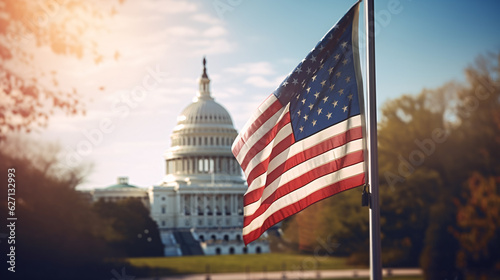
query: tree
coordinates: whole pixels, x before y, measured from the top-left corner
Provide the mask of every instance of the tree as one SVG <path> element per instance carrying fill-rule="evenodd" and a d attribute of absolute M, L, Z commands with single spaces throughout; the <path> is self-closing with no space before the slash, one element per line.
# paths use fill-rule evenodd
<path fill-rule="evenodd" d="M 423 268 L 426 279 L 460 279 L 468 274 L 464 269 L 478 269 L 478 258 L 485 264 L 480 268 L 490 273 L 498 263 L 497 255 L 490 252 L 500 251 L 497 239 L 499 225 L 494 221 L 498 213 L 497 207 L 482 209 L 480 205 L 496 202 L 491 179 L 500 177 L 500 53 L 478 58 L 477 62 L 466 69 L 467 83 L 447 83 L 437 89 L 424 89 L 417 95 L 405 95 L 384 104 L 382 108 L 382 117 L 378 125 L 378 140 L 382 244 L 384 266 L 412 266 L 420 264 Z M 351 259 L 361 262 L 366 258 L 368 235 L 360 225 L 367 225 L 367 213 L 359 207 L 360 195 L 353 190 L 324 201 L 323 211 L 310 212 L 307 219 L 315 218 L 324 229 L 315 232 L 321 241 L 329 235 L 332 242 L 341 244 L 335 253 L 350 255 Z M 476 178 L 479 173 L 489 184 L 477 183 L 484 187 L 471 189 L 471 178 Z M 471 245 L 479 240 L 483 242 L 472 250 Z M 299 219 L 295 218 L 290 224 L 288 232 L 292 232 L 294 221 Z"/>
<path fill-rule="evenodd" d="M 19 219 L 15 222 L 15 244 L 0 243 L 1 251 L 6 253 L 8 246 L 15 245 L 15 264 L 17 268 L 16 273 L 8 276 L 23 279 L 37 278 L 50 279 L 109 279 L 108 275 L 110 270 L 103 262 L 105 256 L 112 255 L 112 251 L 105 241 L 111 239 L 117 234 L 110 230 L 109 226 L 93 212 L 89 203 L 80 193 L 74 189 L 86 173 L 84 169 L 66 170 L 64 174 L 59 174 L 59 170 L 51 168 L 56 164 L 54 155 L 47 155 L 48 151 L 57 151 L 53 147 L 40 145 L 37 153 L 27 150 L 18 149 L 16 144 L 23 142 L 16 139 L 11 138 L 0 144 L 0 179 L 4 182 L 8 182 L 8 178 L 13 178 L 14 189 L 15 209 L 8 211 L 7 195 L 7 183 L 1 184 L 2 188 L 1 193 L 0 217 L 5 221 L 8 212 L 13 211 L 13 216 Z M 6 263 L 6 254 L 1 254 L 2 263 Z M 26 147 L 38 147 L 32 143 Z"/>
<path fill-rule="evenodd" d="M 115 249 L 116 253 L 115 257 L 133 257 L 156 256 L 163 256 L 163 248 L 157 224 L 149 215 L 149 211 L 140 200 L 134 199 L 128 199 L 120 202 L 105 202 L 101 200 L 97 202 L 93 205 L 93 211 L 97 214 L 118 234 L 118 238 L 109 241 L 109 244 Z"/>
<path fill-rule="evenodd" d="M 486 178 L 475 171 L 467 182 L 466 191 L 463 195 L 464 203 L 457 199 L 454 200 L 458 210 L 456 214 L 457 226 L 451 230 L 458 241 L 460 245 L 460 250 L 457 256 L 457 262 L 458 266 L 469 271 L 479 279 L 488 279 L 489 274 L 493 271 L 500 272 L 500 176 Z"/>
<path fill-rule="evenodd" d="M 55 70 L 41 70 L 33 64 L 34 54 L 33 47 L 40 48 L 47 47 L 56 54 L 81 58 L 86 55 L 91 55 L 97 64 L 105 58 L 99 52 L 97 44 L 90 35 L 98 30 L 102 29 L 101 23 L 105 16 L 116 13 L 114 7 L 109 7 L 107 12 L 102 9 L 103 5 L 97 1 L 69 0 L 44 0 L 40 1 L 18 0 L 14 1 L 6 0 L 0 0 L 0 82 L 1 86 L 0 95 L 0 141 L 4 138 L 6 133 L 10 131 L 30 131 L 33 127 L 46 126 L 50 116 L 58 109 L 70 115 L 84 113 L 84 106 L 78 93 L 77 89 L 59 89 L 58 75 Z"/>

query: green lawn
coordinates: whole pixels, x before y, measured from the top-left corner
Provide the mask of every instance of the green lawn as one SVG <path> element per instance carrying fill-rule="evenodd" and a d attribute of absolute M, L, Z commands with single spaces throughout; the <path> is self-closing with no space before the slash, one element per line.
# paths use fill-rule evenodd
<path fill-rule="evenodd" d="M 345 258 L 333 257 L 317 257 L 306 255 L 280 254 L 270 253 L 272 254 L 229 255 L 215 256 L 196 256 L 174 257 L 136 258 L 129 258 L 125 260 L 133 266 L 138 268 L 147 267 L 151 270 L 166 270 L 176 274 L 187 274 L 206 273 L 208 268 L 211 273 L 238 272 L 274 271 L 289 270 L 287 271 L 309 270 L 320 269 L 324 270 L 329 269 L 341 269 L 356 268 L 356 266 L 345 265 Z"/>

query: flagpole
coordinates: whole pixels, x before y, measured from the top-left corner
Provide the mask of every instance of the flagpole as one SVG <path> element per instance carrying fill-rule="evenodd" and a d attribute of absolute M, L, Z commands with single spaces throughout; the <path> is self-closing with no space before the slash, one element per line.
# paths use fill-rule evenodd
<path fill-rule="evenodd" d="M 368 176 L 369 188 L 371 194 L 369 215 L 370 245 L 370 279 L 375 280 L 382 279 L 381 262 L 380 216 L 379 206 L 378 175 L 377 133 L 377 124 L 376 87 L 375 64 L 375 37 L 374 4 L 374 0 L 365 0 L 365 22 L 366 26 L 367 58 L 367 75 L 368 109 L 367 113 L 368 118 L 367 122 L 368 126 L 368 152 L 369 150 L 368 165 L 369 169 Z"/>

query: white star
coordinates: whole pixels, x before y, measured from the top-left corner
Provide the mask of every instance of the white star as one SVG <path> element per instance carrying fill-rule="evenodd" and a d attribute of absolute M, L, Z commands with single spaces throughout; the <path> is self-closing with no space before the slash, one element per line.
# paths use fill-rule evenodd
<path fill-rule="evenodd" d="M 312 124 L 314 127 L 317 121 L 313 119 Z"/>
<path fill-rule="evenodd" d="M 295 72 L 300 73 L 302 72 L 301 67 L 297 67 L 295 71 Z"/>
<path fill-rule="evenodd" d="M 332 114 L 332 112 L 331 114 L 330 112 L 326 114 L 328 120 L 329 119 L 330 119 Z"/>
<path fill-rule="evenodd" d="M 341 76 L 341 72 L 340 71 L 336 73 L 337 78 Z"/>
<path fill-rule="evenodd" d="M 309 59 L 313 62 L 316 62 L 316 57 L 314 55 Z"/>
<path fill-rule="evenodd" d="M 309 115 L 304 115 L 303 119 L 304 117 L 304 121 L 305 119 L 307 122 L 308 116 Z"/>
<path fill-rule="evenodd" d="M 331 75 L 332 71 L 333 73 L 334 68 L 332 67 L 328 69 L 329 74 Z"/>
<path fill-rule="evenodd" d="M 341 42 L 341 46 L 344 48 L 348 47 L 347 46 L 347 42 L 345 40 L 342 44 Z"/>
<path fill-rule="evenodd" d="M 338 104 L 338 101 L 334 100 L 334 102 L 332 104 L 334 105 L 334 109 Z"/>
<path fill-rule="evenodd" d="M 299 117 L 301 113 L 301 112 L 300 109 L 297 113 Z"/>
<path fill-rule="evenodd" d="M 352 100 L 353 96 L 353 94 L 350 94 L 348 97 L 349 100 Z"/>
<path fill-rule="evenodd" d="M 323 98 L 323 102 L 326 103 L 328 99 L 328 96 L 326 96 Z"/>
<path fill-rule="evenodd" d="M 342 108 L 344 113 L 345 112 L 346 112 L 348 108 L 349 107 L 345 106 Z"/>
<path fill-rule="evenodd" d="M 309 74 L 311 73 L 311 69 L 309 68 L 308 67 L 306 71 L 308 75 Z"/>
<path fill-rule="evenodd" d="M 334 39 L 333 38 L 333 34 L 330 34 L 328 38 L 328 40 Z M 337 28 L 338 28 L 338 27 L 337 26 Z"/>
<path fill-rule="evenodd" d="M 314 106 L 314 104 L 311 104 L 308 106 L 311 111 Z"/>
<path fill-rule="evenodd" d="M 348 63 L 348 59 L 345 59 L 341 62 L 345 65 Z"/>
<path fill-rule="evenodd" d="M 326 80 L 323 80 L 320 84 L 323 86 L 325 86 L 326 82 Z"/>
<path fill-rule="evenodd" d="M 283 82 L 282 86 L 286 86 L 288 83 L 288 81 L 284 81 L 286 82 Z"/>
<path fill-rule="evenodd" d="M 300 132 L 303 132 L 304 127 L 302 126 L 300 127 L 299 128 Z"/>
<path fill-rule="evenodd" d="M 349 75 L 348 78 L 347 76 L 345 80 L 348 84 L 350 82 L 351 78 Z"/>
<path fill-rule="evenodd" d="M 319 108 L 317 111 L 317 112 L 319 116 L 322 112 L 322 108 Z"/>
<path fill-rule="evenodd" d="M 329 89 L 332 90 L 333 90 L 333 89 L 335 85 L 336 84 L 331 84 L 333 85 L 330 85 Z"/>
<path fill-rule="evenodd" d="M 313 77 L 312 75 L 312 81 L 316 81 L 315 80 L 317 76 L 318 75 L 314 75 Z"/>
<path fill-rule="evenodd" d="M 316 92 L 314 95 L 316 99 L 317 99 L 320 94 L 320 92 Z"/>
<path fill-rule="evenodd" d="M 306 100 L 305 98 L 301 100 L 302 104 L 304 105 Z"/>
<path fill-rule="evenodd" d="M 341 96 L 344 92 L 344 89 L 340 89 L 338 92 L 340 93 Z"/>
<path fill-rule="evenodd" d="M 324 66 L 324 64 L 320 64 L 319 69 L 322 69 Z"/>
<path fill-rule="evenodd" d="M 308 94 L 309 93 L 311 88 L 309 86 L 306 90 Z"/>
<path fill-rule="evenodd" d="M 292 84 L 297 85 L 298 84 L 298 80 L 297 79 L 293 79 L 293 80 Z"/>
<path fill-rule="evenodd" d="M 322 45 L 320 45 L 319 49 L 321 52 L 324 48 Z"/>
<path fill-rule="evenodd" d="M 337 60 L 340 58 L 340 54 L 336 54 L 334 57 L 336 61 Z"/>

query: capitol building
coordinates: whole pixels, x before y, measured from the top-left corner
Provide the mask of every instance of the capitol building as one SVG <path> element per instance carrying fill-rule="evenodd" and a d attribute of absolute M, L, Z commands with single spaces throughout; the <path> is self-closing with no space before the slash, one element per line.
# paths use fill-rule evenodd
<path fill-rule="evenodd" d="M 237 135 L 230 115 L 224 107 L 215 101 L 210 91 L 210 80 L 207 74 L 206 62 L 203 58 L 203 68 L 198 91 L 193 101 L 179 115 L 171 136 L 171 146 L 164 154 L 166 172 L 161 182 L 148 188 L 140 188 L 129 184 L 126 177 L 119 177 L 117 184 L 92 191 L 93 200 L 116 201 L 133 197 L 141 200 L 150 210 L 150 215 L 157 222 L 164 247 L 164 256 L 201 255 L 263 253 L 269 252 L 269 245 L 265 233 L 262 238 L 245 246 L 242 240 L 243 214 L 243 196 L 247 188 L 239 166 L 231 151 L 231 146 Z"/>

